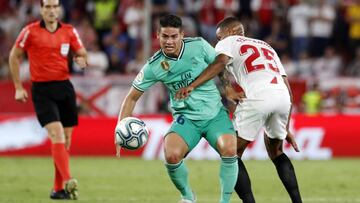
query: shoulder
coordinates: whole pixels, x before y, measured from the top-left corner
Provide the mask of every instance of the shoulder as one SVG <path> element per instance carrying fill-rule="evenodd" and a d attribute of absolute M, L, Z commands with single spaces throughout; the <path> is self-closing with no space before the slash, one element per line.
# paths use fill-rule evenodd
<path fill-rule="evenodd" d="M 227 46 L 234 44 L 234 42 L 242 42 L 240 41 L 246 40 L 240 36 L 229 36 L 221 40 L 217 43 L 215 47 L 218 48 L 218 47 Z"/>
<path fill-rule="evenodd" d="M 22 29 L 24 30 L 31 30 L 40 28 L 40 21 L 35 21 L 37 22 L 33 22 L 27 25 Z"/>
<path fill-rule="evenodd" d="M 220 41 L 221 42 L 223 41 L 227 42 L 232 41 L 230 42 L 235 41 L 243 41 L 247 40 L 247 38 L 242 36 L 236 35 L 232 35 L 234 36 L 229 36 Z"/>
<path fill-rule="evenodd" d="M 267 46 L 265 47 L 273 49 L 268 43 L 262 40 L 253 38 L 246 37 L 241 36 L 241 37 L 236 38 L 238 39 L 234 39 L 239 42 L 244 42 L 249 43 L 255 46 Z"/>
<path fill-rule="evenodd" d="M 262 40 L 258 39 L 252 39 L 254 40 L 259 44 L 261 44 L 267 47 L 268 48 L 273 49 L 268 43 Z"/>
<path fill-rule="evenodd" d="M 183 39 L 184 43 L 195 42 L 200 42 L 204 40 L 202 37 L 187 37 Z"/>
<path fill-rule="evenodd" d="M 210 50 L 214 48 L 203 38 L 201 37 L 192 37 L 190 38 L 184 38 L 183 41 L 186 49 L 191 50 L 191 52 L 198 50 Z"/>
<path fill-rule="evenodd" d="M 159 58 L 160 59 L 162 55 L 162 51 L 160 50 L 158 50 L 158 51 L 154 53 L 152 57 L 151 57 L 147 60 L 147 64 L 149 65 L 155 62 L 156 60 L 157 62 Z"/>
<path fill-rule="evenodd" d="M 74 35 L 78 35 L 78 33 L 76 29 L 73 25 L 67 23 L 59 22 L 61 26 L 60 29 L 71 35 L 76 34 Z"/>
<path fill-rule="evenodd" d="M 62 22 L 59 22 L 61 26 L 63 29 L 67 29 L 71 30 L 75 28 L 70 24 Z"/>

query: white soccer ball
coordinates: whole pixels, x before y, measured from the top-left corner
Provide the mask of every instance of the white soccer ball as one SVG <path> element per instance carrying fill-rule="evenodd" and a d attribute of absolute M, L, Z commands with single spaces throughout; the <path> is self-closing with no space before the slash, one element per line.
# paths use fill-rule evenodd
<path fill-rule="evenodd" d="M 137 118 L 133 117 L 127 117 L 123 119 L 122 119 L 117 125 L 115 129 L 115 138 L 116 144 L 117 144 L 122 147 L 127 149 L 134 150 L 139 148 L 145 145 L 148 139 L 148 135 L 149 133 L 147 128 L 144 122 L 141 120 Z"/>

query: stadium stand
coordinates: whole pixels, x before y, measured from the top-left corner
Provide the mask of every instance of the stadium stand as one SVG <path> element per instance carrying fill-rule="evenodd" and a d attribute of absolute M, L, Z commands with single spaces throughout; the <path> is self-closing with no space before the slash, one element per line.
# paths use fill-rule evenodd
<path fill-rule="evenodd" d="M 321 97 L 319 113 L 333 113 L 356 114 L 360 113 L 360 82 L 358 82 L 360 75 L 360 22 L 357 14 L 360 9 L 360 2 L 353 0 L 342 1 L 330 0 L 252 0 L 248 1 L 238 0 L 220 0 L 216 1 L 202 0 L 152 0 L 151 19 L 156 22 L 157 17 L 166 12 L 172 12 L 183 17 L 186 36 L 202 36 L 214 45 L 216 40 L 214 35 L 217 23 L 225 16 L 233 15 L 239 18 L 243 22 L 247 36 L 263 39 L 276 49 L 283 61 L 295 93 L 296 112 L 305 112 L 303 96 L 314 84 L 318 84 Z M 143 48 L 145 43 L 151 43 L 153 54 L 159 47 L 155 40 L 145 41 L 142 33 L 144 28 L 145 18 L 143 10 L 146 9 L 146 2 L 142 0 L 108 0 L 104 1 L 86 0 L 68 1 L 62 0 L 62 21 L 69 22 L 75 26 L 89 51 L 90 64 L 90 69 L 82 73 L 74 64 L 71 71 L 75 77 L 97 77 L 104 81 L 113 81 L 111 77 L 133 77 L 145 62 Z M 0 3 L 0 76 L 1 84 L 9 80 L 8 55 L 17 34 L 24 25 L 39 19 L 38 0 L 10 0 Z M 25 58 L 21 67 L 22 71 L 21 78 L 25 81 L 29 80 L 28 64 Z M 159 111 L 167 111 L 167 105 L 160 99 L 154 103 L 155 107 L 148 107 Z M 156 39 L 156 26 L 153 22 L 151 33 L 151 37 Z M 160 86 L 158 91 L 165 91 Z"/>

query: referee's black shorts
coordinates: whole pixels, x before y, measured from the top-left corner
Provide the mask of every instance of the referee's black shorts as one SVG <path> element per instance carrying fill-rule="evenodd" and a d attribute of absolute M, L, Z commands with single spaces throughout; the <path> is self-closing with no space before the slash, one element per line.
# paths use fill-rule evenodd
<path fill-rule="evenodd" d="M 69 80 L 63 81 L 37 82 L 33 82 L 32 87 L 32 98 L 37 117 L 42 127 L 51 122 L 58 121 L 62 123 L 63 127 L 70 127 L 78 125 L 78 118 L 76 102 L 76 95 L 73 86 Z"/>

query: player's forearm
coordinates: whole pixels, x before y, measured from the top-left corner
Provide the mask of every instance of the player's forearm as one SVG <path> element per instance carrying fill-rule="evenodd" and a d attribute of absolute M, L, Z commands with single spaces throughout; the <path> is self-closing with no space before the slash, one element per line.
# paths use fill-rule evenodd
<path fill-rule="evenodd" d="M 129 99 L 125 99 L 121 107 L 121 109 L 119 115 L 118 121 L 121 121 L 123 118 L 131 116 L 136 104 L 136 101 Z"/>
<path fill-rule="evenodd" d="M 291 104 L 293 101 L 293 96 L 290 85 L 288 81 L 287 76 L 282 76 L 283 79 L 285 84 L 287 87 L 290 97 Z"/>
<path fill-rule="evenodd" d="M 86 49 L 84 47 L 82 48 L 81 48 L 75 52 L 75 58 L 83 58 L 83 60 L 84 60 L 86 64 L 88 64 L 87 53 Z"/>
<path fill-rule="evenodd" d="M 87 59 L 87 52 L 85 48 L 83 47 L 81 48 L 75 52 L 75 56 L 78 57 L 85 57 L 83 58 Z"/>
<path fill-rule="evenodd" d="M 12 50 L 9 57 L 9 61 L 10 73 L 13 83 L 15 87 L 15 89 L 22 89 L 23 87 L 20 78 L 20 62 L 21 56 L 17 55 L 14 50 L 13 48 Z"/>
<path fill-rule="evenodd" d="M 131 116 L 137 102 L 140 97 L 142 96 L 143 92 L 140 91 L 132 87 L 129 92 L 122 104 L 118 119 L 118 121 L 122 120 L 123 118 Z"/>
<path fill-rule="evenodd" d="M 287 131 L 289 131 L 290 122 L 292 111 L 292 103 L 290 107 L 288 119 L 286 127 Z"/>
<path fill-rule="evenodd" d="M 227 63 L 227 61 L 225 61 L 220 55 L 216 57 L 215 61 L 206 68 L 200 75 L 197 79 L 190 84 L 190 86 L 194 88 L 194 89 L 202 84 L 207 81 L 213 78 L 218 75 L 218 74 L 224 70 Z"/>
<path fill-rule="evenodd" d="M 212 64 L 196 79 L 193 83 L 192 82 L 190 86 L 194 88 L 194 89 L 207 81 L 213 78 L 221 72 L 221 69 L 219 68 L 217 68 L 216 64 Z"/>
<path fill-rule="evenodd" d="M 287 87 L 290 97 L 291 104 L 289 112 L 288 121 L 286 127 L 287 131 L 289 131 L 289 126 L 291 117 L 292 109 L 293 97 L 290 85 L 286 76 L 282 76 L 285 84 Z"/>

